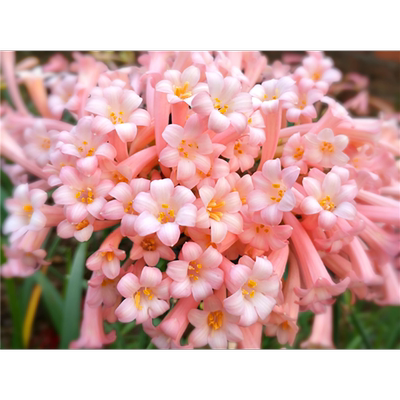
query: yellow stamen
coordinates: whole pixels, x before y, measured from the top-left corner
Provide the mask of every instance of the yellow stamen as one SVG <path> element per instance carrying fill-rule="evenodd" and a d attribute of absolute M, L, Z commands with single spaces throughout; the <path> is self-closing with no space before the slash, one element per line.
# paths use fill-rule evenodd
<path fill-rule="evenodd" d="M 25 205 L 24 204 L 23 210 L 26 212 L 31 212 L 33 211 L 33 207 L 29 204 Z"/>
<path fill-rule="evenodd" d="M 218 310 L 219 311 L 214 311 L 209 313 L 208 318 L 207 317 L 208 324 L 213 330 L 217 330 L 221 328 L 222 326 L 223 318 L 223 314 L 222 312 Z"/>

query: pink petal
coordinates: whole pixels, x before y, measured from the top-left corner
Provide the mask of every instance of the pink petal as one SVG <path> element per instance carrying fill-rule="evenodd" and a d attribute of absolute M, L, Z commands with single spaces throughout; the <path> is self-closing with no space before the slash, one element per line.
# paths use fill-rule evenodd
<path fill-rule="evenodd" d="M 262 168 L 262 175 L 272 183 L 279 183 L 281 179 L 282 174 L 281 169 L 281 165 L 280 160 L 278 157 L 277 159 L 271 160 L 267 160 L 264 164 Z"/>
<path fill-rule="evenodd" d="M 159 180 L 153 180 L 150 185 L 150 191 L 151 195 L 155 201 L 159 204 L 168 204 L 173 194 L 174 190 L 174 186 L 173 182 L 169 179 L 161 179 Z"/>
<path fill-rule="evenodd" d="M 197 244 L 193 242 L 186 242 L 183 246 L 181 252 L 182 250 L 183 259 L 188 262 L 196 260 L 200 257 L 203 252 L 201 247 Z"/>
<path fill-rule="evenodd" d="M 225 223 L 212 219 L 210 220 L 211 228 L 211 241 L 214 243 L 221 243 L 226 236 L 227 232 L 227 226 Z"/>
<path fill-rule="evenodd" d="M 158 205 L 150 194 L 150 193 L 141 192 L 135 197 L 134 202 L 134 210 L 139 213 L 145 212 L 145 211 L 154 215 L 158 215 L 159 211 Z"/>
<path fill-rule="evenodd" d="M 209 268 L 213 269 L 218 267 L 221 263 L 223 259 L 222 255 L 212 246 L 209 246 L 200 257 L 199 262 L 202 264 L 207 265 L 207 268 Z"/>
<path fill-rule="evenodd" d="M 177 148 L 181 143 L 184 133 L 184 128 L 183 128 L 179 125 L 173 124 L 171 124 L 167 126 L 162 134 L 162 136 L 167 143 L 173 148 Z"/>
<path fill-rule="evenodd" d="M 41 208 L 39 207 L 43 206 L 47 199 L 47 193 L 40 189 L 32 189 L 30 193 L 30 201 L 34 209 Z"/>
<path fill-rule="evenodd" d="M 333 212 L 336 216 L 343 218 L 347 220 L 351 220 L 354 219 L 357 213 L 356 209 L 351 203 L 345 202 L 343 202 L 337 206 Z"/>
<path fill-rule="evenodd" d="M 249 207 L 249 211 L 253 212 L 255 211 L 259 211 L 265 208 L 269 205 L 269 201 L 268 197 L 265 193 L 260 190 L 255 190 L 251 192 L 250 192 L 247 198 L 247 202 Z"/>
<path fill-rule="evenodd" d="M 123 297 L 128 298 L 132 297 L 139 289 L 141 285 L 137 276 L 131 273 L 126 273 L 121 279 L 118 283 L 117 285 L 117 289 L 118 291 Z"/>
<path fill-rule="evenodd" d="M 133 200 L 132 199 L 133 195 L 131 186 L 124 182 L 119 182 L 109 193 L 109 195 L 113 197 L 123 204 L 126 204 Z"/>
<path fill-rule="evenodd" d="M 161 271 L 157 268 L 153 267 L 149 267 L 145 266 L 142 271 L 141 273 L 140 280 L 140 285 L 144 287 L 155 287 L 159 285 L 161 283 L 162 279 L 162 275 Z"/>
<path fill-rule="evenodd" d="M 300 168 L 296 166 L 290 166 L 292 167 L 285 168 L 282 172 L 282 180 L 285 185 L 287 188 L 291 188 L 296 181 L 298 177 L 300 172 Z"/>
<path fill-rule="evenodd" d="M 69 206 L 66 210 L 66 214 L 67 220 L 71 223 L 77 224 L 78 223 L 82 221 L 87 217 L 88 213 L 86 205 L 80 202 L 78 202 L 73 205 Z"/>
<path fill-rule="evenodd" d="M 135 222 L 134 228 L 138 235 L 143 237 L 155 232 L 156 232 L 160 229 L 161 225 L 160 221 L 147 211 L 143 211 L 137 218 Z"/>
<path fill-rule="evenodd" d="M 167 223 L 161 225 L 160 229 L 158 230 L 157 235 L 161 242 L 167 246 L 174 246 L 177 242 L 179 240 L 180 232 L 179 225 L 176 223 L 171 222 L 167 222 Z M 139 234 L 140 234 L 138 230 L 137 230 Z"/>
<path fill-rule="evenodd" d="M 252 299 L 252 302 L 255 308 L 260 319 L 264 320 L 271 312 L 276 303 L 276 301 L 272 298 L 264 295 L 258 292 L 257 291 Z"/>
<path fill-rule="evenodd" d="M 193 161 L 190 160 L 185 158 L 181 158 L 178 163 L 177 174 L 177 179 L 180 180 L 186 180 L 191 178 L 195 175 L 196 171 L 196 166 Z"/>
<path fill-rule="evenodd" d="M 337 218 L 332 212 L 324 210 L 322 210 L 319 215 L 318 220 L 319 226 L 323 229 L 327 230 L 332 228 L 335 225 Z"/>
<path fill-rule="evenodd" d="M 224 308 L 230 313 L 230 314 L 239 316 L 243 313 L 244 307 L 243 297 L 242 292 L 241 290 L 237 290 L 237 291 L 223 301 Z"/>
<path fill-rule="evenodd" d="M 319 203 L 314 197 L 310 196 L 309 196 L 305 198 L 304 198 L 300 205 L 300 207 L 303 213 L 307 215 L 310 215 L 319 213 L 322 209 L 321 205 Z"/>
<path fill-rule="evenodd" d="M 175 281 L 171 283 L 170 290 L 171 297 L 176 298 L 184 298 L 190 296 L 192 291 L 191 286 L 190 280 L 191 279 L 187 278 L 179 282 Z"/>
<path fill-rule="evenodd" d="M 116 257 L 115 257 L 110 261 L 108 261 L 103 264 L 103 268 L 102 269 L 105 276 L 110 279 L 114 279 L 119 275 L 120 269 L 120 260 Z"/>
<path fill-rule="evenodd" d="M 175 219 L 176 223 L 182 226 L 190 226 L 192 227 L 196 225 L 197 213 L 197 209 L 195 205 L 193 204 L 186 204 L 179 210 Z"/>
<path fill-rule="evenodd" d="M 164 165 L 169 168 L 176 167 L 178 164 L 181 158 L 178 150 L 169 146 L 167 146 L 162 149 L 160 153 L 159 158 L 160 163 Z"/>
<path fill-rule="evenodd" d="M 138 313 L 136 308 L 134 299 L 130 298 L 126 298 L 117 308 L 115 311 L 116 316 L 120 322 L 127 323 L 131 322 L 136 319 Z"/>
<path fill-rule="evenodd" d="M 240 234 L 243 230 L 243 220 L 240 214 L 239 213 L 231 214 L 225 213 L 221 218 L 221 222 L 225 223 L 229 232 L 231 232 L 235 234 Z"/>
<path fill-rule="evenodd" d="M 211 111 L 208 123 L 208 129 L 209 129 L 217 133 L 223 132 L 225 130 L 230 126 L 230 121 L 226 116 L 222 114 L 218 111 L 214 109 Z"/>
<path fill-rule="evenodd" d="M 98 161 L 96 156 L 88 156 L 90 157 L 85 157 L 77 160 L 77 161 L 76 165 L 78 170 L 85 175 L 90 176 L 94 174 L 98 166 Z"/>
<path fill-rule="evenodd" d="M 209 203 L 213 198 L 215 195 L 215 189 L 209 186 L 202 186 L 199 190 L 199 194 L 202 201 L 205 207 L 207 207 Z"/>
<path fill-rule="evenodd" d="M 212 295 L 213 291 L 211 285 L 205 280 L 200 278 L 199 280 L 195 281 L 193 281 L 192 286 L 192 291 L 193 297 L 195 301 L 199 301 L 203 300 L 209 296 Z"/>
<path fill-rule="evenodd" d="M 169 277 L 175 281 L 180 282 L 181 282 L 186 279 L 187 275 L 188 265 L 188 261 L 176 260 L 169 263 L 167 268 L 166 273 Z"/>
<path fill-rule="evenodd" d="M 137 126 L 133 123 L 127 122 L 129 123 L 117 124 L 115 125 L 115 129 L 120 139 L 125 143 L 133 141 L 135 139 L 137 132 Z"/>
<path fill-rule="evenodd" d="M 212 101 L 209 94 L 205 92 L 201 92 L 197 94 L 196 94 L 193 99 L 191 105 L 191 106 L 193 110 L 196 114 L 205 115 L 209 115 L 214 109 Z"/>
<path fill-rule="evenodd" d="M 316 179 L 308 177 L 304 177 L 306 178 L 303 178 L 302 184 L 305 190 L 308 195 L 313 197 L 316 199 L 320 199 L 322 195 L 321 190 L 321 183 Z"/>
<path fill-rule="evenodd" d="M 103 206 L 108 202 L 103 198 L 96 198 L 92 203 L 87 205 L 87 211 L 97 219 L 101 219 L 101 218 L 100 211 L 101 213 Z"/>

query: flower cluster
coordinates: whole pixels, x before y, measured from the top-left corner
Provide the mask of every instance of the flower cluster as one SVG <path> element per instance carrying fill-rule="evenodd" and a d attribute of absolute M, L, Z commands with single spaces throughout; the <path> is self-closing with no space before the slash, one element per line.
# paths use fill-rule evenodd
<path fill-rule="evenodd" d="M 399 157 L 399 130 L 396 122 L 383 115 L 379 120 L 355 117 L 329 95 L 331 88 L 343 78 L 323 52 L 310 52 L 299 65 L 269 64 L 265 56 L 257 52 L 151 52 L 138 57 L 139 65 L 113 69 L 89 55 L 76 54 L 72 64 L 59 55 L 35 74 L 35 89 L 29 93 L 41 117 L 33 116 L 23 103 L 16 81 L 13 52 L 2 54 L 4 80 L 16 109 L 1 104 L 1 155 L 17 165 L 4 168 L 17 188 L 5 203 L 8 213 L 2 232 L 10 234 L 6 264 L 1 267 L 2 276 L 29 276 L 46 263 L 46 252 L 42 247 L 53 226 L 59 237 L 87 241 L 109 227 L 112 231 L 88 258 L 85 266 L 93 272 L 88 284 L 80 338 L 71 347 L 101 347 L 115 340 L 115 333 L 104 334 L 103 320 L 140 324 L 158 348 L 258 348 L 263 334 L 277 337 L 279 343 L 293 345 L 298 329 L 297 320 L 300 311 L 314 311 L 316 334 L 303 345 L 331 347 L 331 306 L 339 294 L 349 289 L 354 297 L 382 304 L 400 304 L 399 231 L 400 224 Z M 74 124 L 61 119 L 67 113 Z"/>

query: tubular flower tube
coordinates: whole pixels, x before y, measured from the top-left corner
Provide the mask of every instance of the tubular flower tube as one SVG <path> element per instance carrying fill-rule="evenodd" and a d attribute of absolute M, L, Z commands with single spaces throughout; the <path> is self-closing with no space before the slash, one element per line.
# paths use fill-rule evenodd
<path fill-rule="evenodd" d="M 56 54 L 42 67 L 37 56 L 15 64 L 15 53 L 5 51 L 1 56 L 5 97 L 0 109 L 2 171 L 4 206 L 3 233 L 7 236 L 1 275 L 5 277 L 28 277 L 61 256 L 57 249 L 52 261 L 46 256 L 55 238 L 70 239 L 67 245 L 89 241 L 85 265 L 92 272 L 84 304 L 80 337 L 69 345 L 74 348 L 107 346 L 116 339 L 115 331 L 105 335 L 103 322 L 134 323 L 150 337 L 153 345 L 160 348 L 261 348 L 264 334 L 276 338 L 281 346 L 332 348 L 332 303 L 348 288 L 354 302 L 360 298 L 382 306 L 399 304 L 400 271 L 399 254 L 400 201 L 399 158 L 400 129 L 395 115 L 387 113 L 388 105 L 369 95 L 368 79 L 352 73 L 341 82 L 341 73 L 324 53 L 288 54 L 270 64 L 261 52 L 157 51 L 139 54 L 136 65 L 129 65 L 127 53 L 72 54 L 73 61 Z M 300 329 L 299 315 L 307 309 L 316 314 L 310 339 L 300 345 L 295 339 Z M 39 115 L 30 114 L 17 85 L 25 85 Z M 380 113 L 379 119 L 364 115 L 371 105 Z M 354 91 L 354 96 L 342 105 L 334 98 L 345 98 Z"/>

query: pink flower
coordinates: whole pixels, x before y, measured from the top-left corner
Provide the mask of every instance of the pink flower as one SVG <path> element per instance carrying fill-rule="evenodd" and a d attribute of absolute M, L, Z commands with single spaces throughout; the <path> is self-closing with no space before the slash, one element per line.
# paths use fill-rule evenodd
<path fill-rule="evenodd" d="M 343 151 L 347 146 L 349 142 L 349 138 L 344 135 L 337 135 L 335 136 L 332 130 L 327 128 L 322 130 L 316 135 L 312 133 L 307 133 L 304 137 L 305 149 L 304 158 L 311 163 L 328 168 L 335 166 L 335 165 L 342 166 L 346 165 L 349 160 L 349 158 Z"/>
<path fill-rule="evenodd" d="M 238 133 L 244 132 L 247 124 L 247 119 L 244 113 L 253 111 L 251 100 L 251 96 L 247 93 L 241 92 L 241 85 L 239 80 L 229 76 L 224 78 L 220 73 L 207 72 L 207 82 L 209 89 L 209 94 L 205 92 L 198 93 L 193 99 L 192 104 L 192 108 L 195 113 L 209 117 L 208 122 L 208 128 L 214 132 L 219 133 L 227 129 L 231 124 Z"/>
<path fill-rule="evenodd" d="M 181 73 L 179 70 L 167 70 L 164 74 L 165 79 L 158 82 L 156 86 L 156 90 L 167 94 L 168 102 L 172 104 L 178 103 L 184 101 L 190 105 L 193 96 L 201 91 L 206 91 L 208 86 L 204 83 L 199 83 L 200 77 L 200 70 L 194 66 L 190 66 Z"/>
<path fill-rule="evenodd" d="M 264 128 L 265 130 L 265 123 L 260 110 L 256 110 L 249 115 L 247 123 L 248 124 L 247 128 L 246 133 L 248 133 L 249 139 L 249 144 L 253 146 L 258 146 L 264 143 L 266 139 L 265 133 Z"/>
<path fill-rule="evenodd" d="M 102 157 L 113 161 L 117 154 L 116 150 L 111 144 L 107 142 L 108 138 L 104 134 L 104 127 L 99 125 L 100 119 L 91 117 L 83 117 L 78 122 L 77 126 L 72 129 L 71 132 L 61 132 L 58 137 L 59 142 L 57 145 L 63 153 L 77 158 L 76 165 L 77 169 L 82 173 L 88 176 L 93 175 L 99 164 L 99 158 Z"/>
<path fill-rule="evenodd" d="M 188 242 L 183 245 L 180 256 L 180 259 L 169 263 L 166 273 L 174 282 L 171 283 L 170 292 L 171 296 L 178 298 L 187 297 L 193 294 L 193 298 L 197 301 L 203 300 L 212 294 L 214 289 L 219 289 L 223 282 L 223 271 L 218 267 L 222 261 L 222 256 L 214 247 L 210 246 L 204 251 L 199 245 L 193 242 Z"/>
<path fill-rule="evenodd" d="M 138 235 L 129 238 L 133 241 L 133 246 L 129 257 L 133 260 L 138 260 L 144 258 L 145 263 L 150 266 L 156 266 L 160 259 L 161 258 L 168 260 L 175 260 L 175 254 L 173 250 L 162 243 L 158 238 L 156 234 L 152 234 L 144 237 Z"/>
<path fill-rule="evenodd" d="M 280 101 L 284 101 L 290 103 L 295 103 L 297 100 L 297 96 L 295 90 L 295 81 L 289 77 L 286 76 L 279 79 L 272 79 L 256 85 L 250 90 L 250 94 L 252 97 L 253 104 L 256 109 L 260 108 L 263 113 L 266 114 L 277 110 Z"/>
<path fill-rule="evenodd" d="M 30 251 L 26 251 L 15 246 L 8 247 L 4 246 L 5 254 L 7 258 L 7 262 L 1 267 L 0 271 L 2 276 L 6 278 L 15 277 L 26 277 L 34 274 L 41 266 L 51 264 L 44 260 L 47 254 L 44 249 L 37 249 Z"/>
<path fill-rule="evenodd" d="M 28 231 L 39 231 L 45 227 L 46 223 L 46 215 L 39 209 L 43 206 L 47 199 L 47 193 L 39 189 L 35 189 L 29 190 L 29 184 L 21 184 L 14 189 L 13 196 L 12 198 L 5 201 L 5 208 L 11 215 L 8 216 L 4 222 L 3 231 L 4 234 L 12 233 L 10 240 L 12 242 L 21 237 Z"/>
<path fill-rule="evenodd" d="M 284 102 L 283 107 L 287 109 L 286 113 L 286 117 L 288 121 L 294 123 L 298 122 L 301 117 L 305 117 L 309 119 L 313 119 L 317 117 L 317 113 L 313 104 L 318 101 L 322 99 L 323 94 L 320 90 L 313 88 L 314 84 L 312 80 L 308 79 L 302 79 L 297 85 L 296 90 L 298 97 L 297 102 Z"/>
<path fill-rule="evenodd" d="M 249 326 L 255 323 L 259 318 L 263 320 L 269 315 L 276 303 L 276 299 L 279 293 L 280 285 L 280 280 L 278 276 L 273 273 L 273 267 L 270 261 L 265 257 L 256 257 L 255 261 L 248 256 L 244 256 L 239 259 L 238 264 L 233 266 L 229 274 L 229 284 L 228 288 L 233 294 L 224 300 L 224 306 L 227 311 L 234 315 L 240 316 L 239 324 L 243 326 Z"/>
<path fill-rule="evenodd" d="M 162 135 L 168 146 L 162 150 L 159 157 L 160 163 L 168 167 L 177 167 L 177 179 L 183 181 L 193 178 L 196 172 L 196 168 L 205 174 L 209 172 L 211 165 L 211 161 L 209 155 L 213 154 L 213 148 L 211 140 L 208 134 L 204 133 L 204 130 L 197 115 L 192 115 L 186 123 L 184 128 L 178 125 L 172 124 L 167 126 Z"/>
<path fill-rule="evenodd" d="M 217 296 L 214 295 L 207 298 L 204 302 L 203 310 L 193 309 L 189 312 L 188 317 L 190 322 L 195 328 L 189 336 L 189 343 L 196 347 L 202 347 L 209 344 L 212 349 L 223 349 L 227 348 L 227 340 L 237 342 L 243 339 L 243 336 L 241 331 L 237 324 L 239 317 L 233 316 L 226 311 Z"/>
<path fill-rule="evenodd" d="M 41 121 L 36 121 L 32 128 L 27 128 L 24 133 L 24 138 L 27 144 L 24 146 L 24 150 L 28 157 L 36 161 L 36 162 L 40 167 L 44 167 L 49 161 L 50 155 L 53 150 L 56 139 L 58 135 L 58 131 L 52 130 L 48 131 L 44 125 Z"/>
<path fill-rule="evenodd" d="M 147 192 L 150 187 L 150 180 L 140 178 L 131 180 L 129 184 L 122 182 L 118 183 L 108 194 L 116 199 L 106 203 L 102 209 L 101 216 L 109 220 L 121 220 L 121 233 L 125 236 L 130 236 L 137 235 L 133 227 L 137 217 L 135 210 L 134 212 L 133 204 L 135 197 L 141 192 Z"/>
<path fill-rule="evenodd" d="M 341 72 L 337 69 L 333 68 L 333 62 L 331 58 L 325 57 L 323 52 L 309 52 L 309 56 L 303 59 L 302 64 L 304 65 L 297 68 L 294 74 L 295 79 L 304 78 L 308 78 L 314 81 L 315 87 L 319 90 L 326 94 L 328 90 L 330 85 L 334 82 L 340 81 L 342 76 Z"/>
<path fill-rule="evenodd" d="M 306 174 L 308 170 L 307 164 L 304 157 L 305 147 L 304 140 L 300 133 L 294 133 L 288 140 L 284 147 L 282 156 L 281 160 L 284 167 L 288 167 L 294 165 L 299 166 L 301 174 Z"/>
<path fill-rule="evenodd" d="M 136 219 L 134 227 L 138 235 L 143 237 L 156 232 L 161 242 L 167 246 L 174 246 L 180 237 L 180 226 L 195 226 L 197 211 L 196 206 L 192 204 L 195 200 L 194 194 L 188 189 L 182 186 L 177 186 L 174 188 L 173 182 L 169 179 L 153 180 L 150 185 L 150 193 L 146 193 L 142 192 L 137 195 L 134 201 L 134 210 L 141 214 Z"/>
<path fill-rule="evenodd" d="M 76 104 L 76 96 L 73 96 L 75 91 L 75 87 L 77 82 L 77 76 L 75 75 L 67 74 L 60 80 L 52 86 L 51 90 L 51 94 L 48 99 L 48 107 L 51 112 L 55 117 L 60 119 L 63 113 L 64 109 L 72 110 L 73 111 L 78 109 L 78 104 Z"/>
<path fill-rule="evenodd" d="M 242 213 L 244 220 L 244 231 L 238 236 L 243 243 L 248 243 L 254 248 L 266 251 L 270 250 L 277 250 L 286 246 L 287 244 L 287 239 L 291 236 L 292 228 L 287 225 L 266 225 L 260 215 L 251 213 L 243 209 Z"/>
<path fill-rule="evenodd" d="M 101 172 L 98 168 L 95 173 L 90 177 L 85 176 L 81 174 L 74 168 L 67 166 L 62 168 L 60 175 L 63 186 L 59 187 L 53 194 L 53 198 L 56 204 L 65 205 L 69 207 L 74 215 L 73 219 L 81 221 L 89 214 L 93 215 L 96 219 L 101 219 L 100 212 L 106 201 L 104 198 L 114 186 L 113 182 L 109 180 L 101 180 Z"/>
<path fill-rule="evenodd" d="M 116 308 L 115 313 L 119 321 L 126 323 L 136 320 L 137 325 L 151 318 L 155 318 L 167 311 L 169 308 L 169 303 L 164 300 L 169 300 L 169 281 L 166 279 L 162 280 L 162 274 L 160 270 L 154 267 L 149 267 L 145 266 L 142 271 L 139 279 L 134 274 L 130 273 L 125 274 L 118 283 L 117 288 L 119 292 L 126 299 Z"/>
<path fill-rule="evenodd" d="M 240 198 L 243 205 L 247 204 L 247 197 L 250 192 L 254 189 L 253 183 L 251 177 L 251 175 L 247 174 L 241 177 L 236 173 L 232 171 L 226 178 L 231 187 L 232 192 L 238 192 Z"/>
<path fill-rule="evenodd" d="M 73 237 L 80 242 L 85 242 L 89 240 L 94 230 L 93 224 L 95 219 L 93 216 L 89 215 L 85 218 L 80 218 L 79 215 L 74 215 L 69 209 L 67 212 L 67 219 L 63 220 L 57 227 L 57 235 L 64 239 Z"/>
<path fill-rule="evenodd" d="M 228 182 L 225 178 L 220 178 L 217 182 L 214 188 L 209 186 L 202 186 L 199 190 L 201 200 L 203 207 L 199 209 L 196 226 L 200 228 L 207 228 L 211 227 L 211 240 L 215 243 L 221 243 L 225 237 L 228 231 L 237 234 L 242 233 L 243 221 L 239 212 L 242 206 L 241 200 L 237 192 L 231 192 L 231 188 Z"/>
<path fill-rule="evenodd" d="M 123 270 L 121 272 L 116 278 L 112 279 L 107 278 L 104 274 L 98 271 L 94 272 L 91 278 L 88 282 L 89 287 L 93 289 L 87 292 L 86 302 L 92 307 L 97 307 L 102 305 L 103 303 L 105 307 L 111 307 L 116 304 L 118 300 L 119 294 L 116 287 L 122 274 Z"/>
<path fill-rule="evenodd" d="M 108 279 L 115 279 L 119 275 L 120 269 L 120 262 L 125 259 L 125 251 L 121 250 L 110 245 L 102 247 L 94 253 L 87 259 L 86 264 L 87 268 L 93 271 L 101 270 Z"/>
<path fill-rule="evenodd" d="M 98 91 L 88 99 L 85 110 L 100 116 L 105 132 L 110 132 L 115 129 L 120 139 L 124 142 L 129 142 L 135 139 L 137 132 L 137 125 L 146 126 L 150 125 L 150 115 L 146 110 L 138 108 L 143 101 L 133 90 L 124 89 L 118 86 L 110 86 L 103 89 L 100 97 Z"/>
<path fill-rule="evenodd" d="M 249 136 L 243 136 L 237 140 L 233 142 L 228 143 L 226 149 L 222 154 L 223 157 L 229 158 L 230 171 L 237 171 L 239 168 L 243 172 L 251 168 L 254 164 L 254 159 L 258 156 L 259 150 L 259 146 L 249 145 Z"/>
<path fill-rule="evenodd" d="M 292 210 L 296 204 L 296 200 L 294 194 L 290 189 L 297 179 L 300 172 L 300 168 L 296 166 L 292 166 L 281 170 L 281 166 L 280 159 L 268 160 L 263 164 L 262 172 L 255 172 L 252 177 L 255 190 L 249 194 L 248 198 L 249 212 L 261 211 L 261 216 L 267 224 L 274 225 L 278 225 L 282 218 L 283 212 L 287 212 Z"/>
<path fill-rule="evenodd" d="M 318 219 L 319 226 L 324 229 L 330 229 L 335 225 L 338 217 L 351 220 L 356 216 L 356 208 L 350 203 L 355 197 L 358 191 L 356 184 L 350 184 L 342 185 L 340 178 L 336 173 L 330 172 L 325 177 L 322 183 L 315 178 L 307 177 L 303 179 L 303 186 L 308 195 L 301 203 L 300 208 L 306 215 L 319 214 Z"/>

